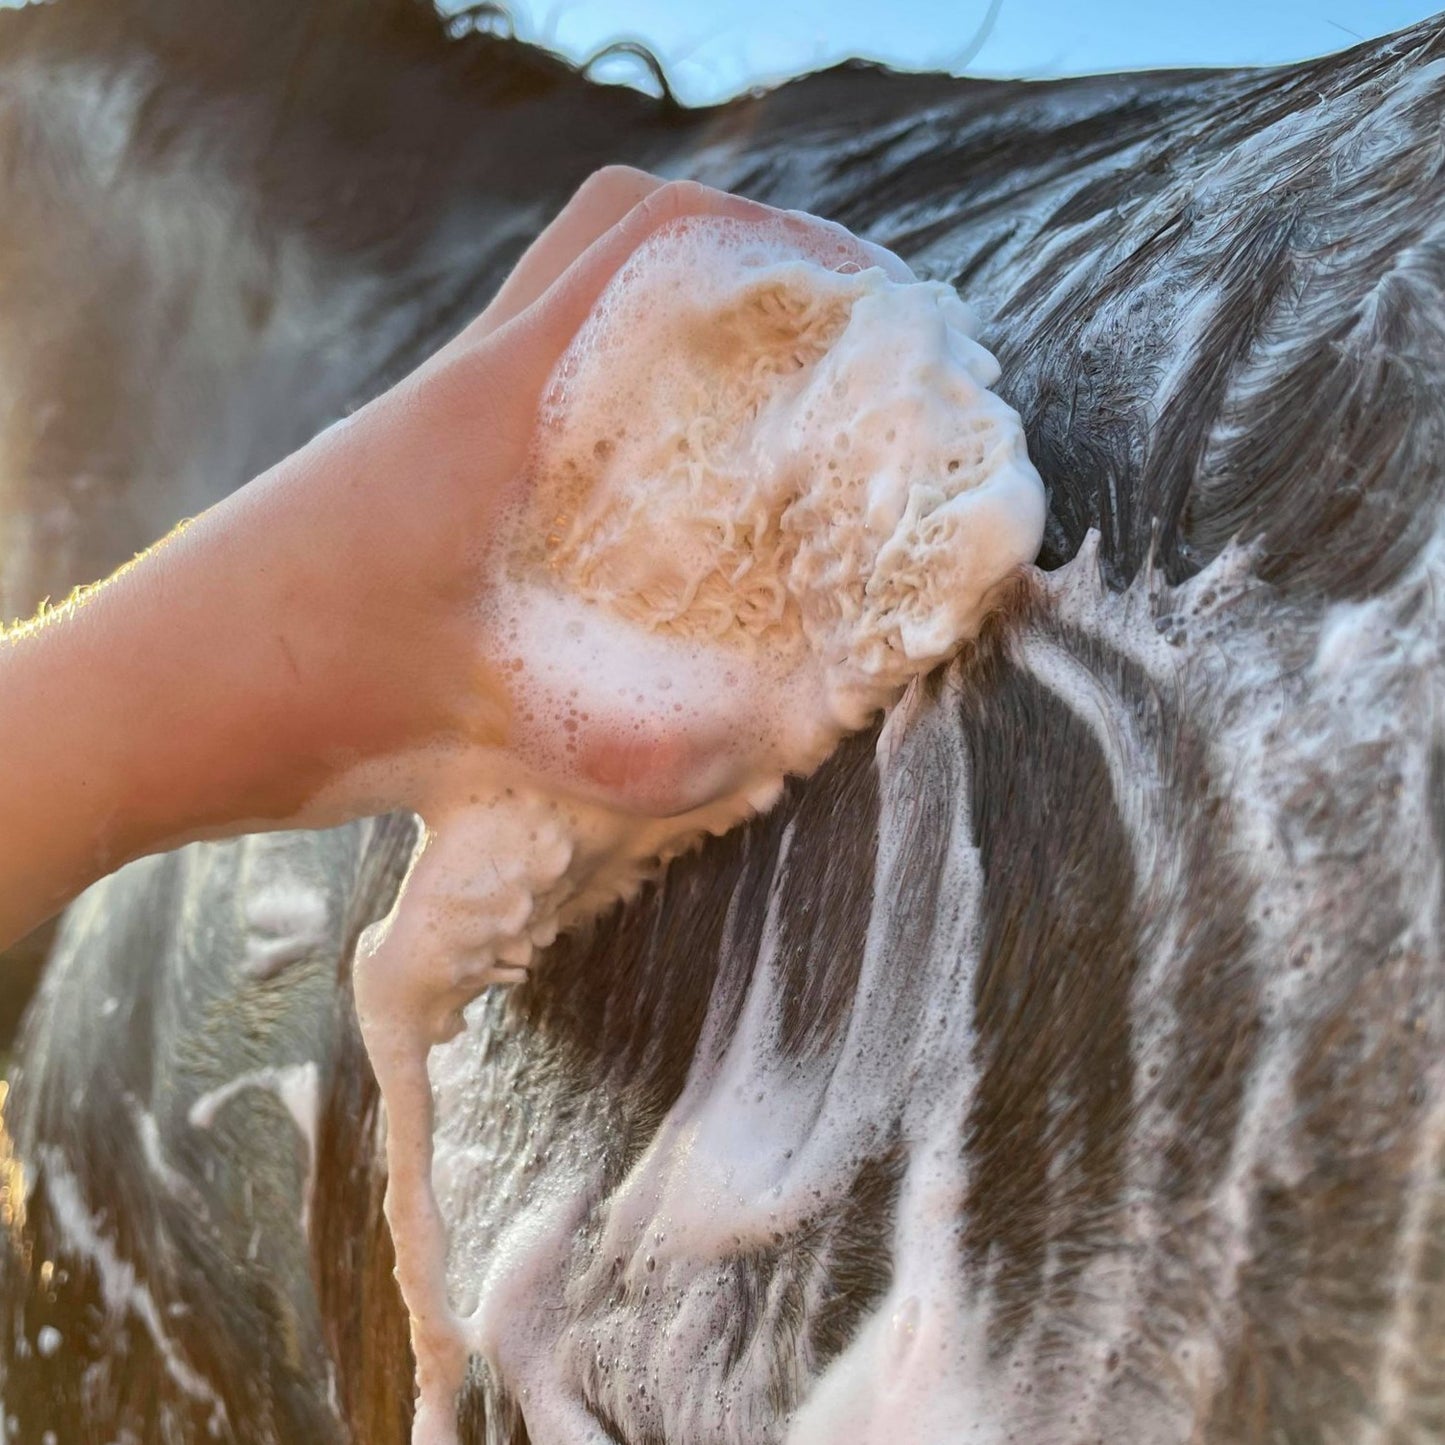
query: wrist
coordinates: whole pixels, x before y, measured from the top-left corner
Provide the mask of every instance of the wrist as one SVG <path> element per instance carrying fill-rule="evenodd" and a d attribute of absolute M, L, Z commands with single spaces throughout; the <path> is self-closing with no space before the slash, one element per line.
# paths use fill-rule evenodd
<path fill-rule="evenodd" d="M 506 741 L 509 719 L 505 693 L 478 641 L 475 546 L 465 526 L 437 527 L 445 502 L 414 490 L 398 498 L 384 428 L 364 429 L 360 419 L 319 439 L 188 528 L 164 560 L 176 590 L 201 594 L 185 623 L 214 700 L 202 720 L 193 799 L 206 805 L 189 821 L 188 835 L 294 824 L 316 826 L 342 821 L 359 810 L 344 784 L 354 772 L 369 777 L 366 811 L 413 805 L 405 776 L 387 762 L 451 744 L 494 746 Z M 375 779 L 396 775 L 395 794 L 378 795 Z"/>

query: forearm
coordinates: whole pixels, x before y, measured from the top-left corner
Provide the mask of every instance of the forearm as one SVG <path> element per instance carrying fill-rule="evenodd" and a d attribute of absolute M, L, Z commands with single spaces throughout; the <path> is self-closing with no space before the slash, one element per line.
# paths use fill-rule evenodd
<path fill-rule="evenodd" d="M 500 521 L 526 492 L 537 433 L 537 403 L 557 361 L 621 266 L 660 228 L 708 216 L 781 229 L 827 265 L 874 265 L 878 256 L 842 233 L 689 183 L 663 184 L 633 171 L 606 171 L 589 184 L 529 254 L 492 309 L 411 376 L 55 617 L 0 634 L 0 946 L 42 921 L 87 884 L 130 859 L 191 840 L 275 826 L 323 826 L 364 811 L 410 805 L 427 814 L 447 788 L 415 770 L 448 767 L 459 749 L 499 749 L 515 762 L 617 805 L 655 812 L 693 798 L 719 750 L 709 725 L 688 741 L 671 718 L 621 730 L 595 722 L 582 742 L 555 736 L 518 751 L 508 689 L 530 685 L 506 640 L 481 637 Z"/>
<path fill-rule="evenodd" d="M 36 623 L 10 631 L 0 649 L 0 945 L 28 931 L 90 883 L 132 858 L 201 837 L 278 826 L 306 817 L 311 800 L 357 762 L 383 754 L 433 727 L 434 698 L 379 663 L 384 619 L 369 615 L 366 580 L 295 553 L 301 539 L 317 538 L 306 512 L 343 508 L 334 469 L 307 462 L 303 454 L 167 539 L 107 582 Z M 334 518 L 330 529 L 338 549 L 351 545 Z"/>
<path fill-rule="evenodd" d="M 269 644 L 283 657 L 288 642 L 243 606 L 220 608 L 200 573 L 203 551 L 183 534 L 173 537 L 95 591 L 7 637 L 0 655 L 0 941 L 23 933 L 95 879 L 133 857 L 197 835 L 241 806 L 280 817 L 297 800 L 276 794 L 266 776 L 274 723 L 284 720 L 279 668 L 255 666 Z"/>

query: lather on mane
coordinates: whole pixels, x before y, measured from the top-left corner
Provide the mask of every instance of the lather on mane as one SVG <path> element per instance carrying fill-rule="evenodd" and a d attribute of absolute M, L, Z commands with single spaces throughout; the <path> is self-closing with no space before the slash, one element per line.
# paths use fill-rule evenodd
<path fill-rule="evenodd" d="M 458 1294 L 492 1329 L 463 1406 L 467 1441 L 745 1445 L 898 1435 L 942 1445 L 965 1419 L 990 1441 L 1411 1441 L 1445 1437 L 1445 995 L 1440 934 L 1445 827 L 1440 587 L 1445 401 L 1445 19 L 1298 67 L 1002 84 L 845 66 L 705 112 L 599 86 L 519 43 L 442 24 L 423 3 L 59 0 L 0 20 L 0 609 L 11 615 L 96 574 L 393 380 L 477 309 L 529 237 L 597 163 L 621 159 L 835 217 L 958 287 L 978 310 L 1051 496 L 1042 571 L 1021 579 L 977 645 L 753 824 L 674 864 L 659 885 L 553 949 L 528 985 L 487 998 L 447 1065 L 440 1129 Z M 123 870 L 72 908 L 28 1019 L 0 1122 L 0 1392 L 11 1441 L 401 1442 L 407 1434 L 411 1370 L 380 1209 L 377 1097 L 356 1035 L 347 972 L 357 933 L 388 906 L 415 835 L 407 818 L 191 848 Z"/>

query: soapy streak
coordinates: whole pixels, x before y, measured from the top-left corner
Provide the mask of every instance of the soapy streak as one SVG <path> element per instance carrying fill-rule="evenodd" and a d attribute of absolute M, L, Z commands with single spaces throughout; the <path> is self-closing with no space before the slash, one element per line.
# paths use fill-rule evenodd
<path fill-rule="evenodd" d="M 1043 487 L 1026 456 L 1018 416 L 986 390 L 998 367 L 972 337 L 973 320 L 950 288 L 872 269 L 844 274 L 798 258 L 784 236 L 717 220 L 677 224 L 646 242 L 619 273 L 559 364 L 541 410 L 530 500 L 501 549 L 501 577 L 484 625 L 517 689 L 527 737 L 508 755 L 479 751 L 435 768 L 418 804 L 429 830 L 393 912 L 357 948 L 355 991 L 363 1032 L 387 1109 L 388 1213 L 417 1362 L 416 1445 L 452 1445 L 456 1402 L 470 1352 L 496 1346 L 486 1327 L 459 1319 L 446 1292 L 446 1233 L 433 1190 L 431 1047 L 457 1035 L 466 1004 L 488 985 L 523 980 L 537 948 L 630 892 L 672 855 L 772 804 L 786 775 L 811 772 L 846 731 L 859 727 L 976 630 L 993 587 L 1036 552 L 1043 525 Z M 623 801 L 590 797 L 580 736 L 657 744 L 715 721 L 727 725 L 692 801 L 678 809 L 634 790 Z M 565 759 L 562 782 L 537 783 L 541 756 Z"/>
<path fill-rule="evenodd" d="M 94 1268 L 104 1304 L 112 1316 L 128 1310 L 140 1320 L 171 1377 L 185 1394 L 211 1407 L 210 1432 L 218 1435 L 226 1422 L 225 1404 L 202 1375 L 188 1362 L 166 1332 L 154 1296 L 138 1277 L 135 1265 L 121 1256 L 114 1241 L 104 1234 L 85 1201 L 71 1169 L 58 1149 L 48 1147 L 41 1156 L 50 1204 L 60 1222 L 70 1246 Z"/>
<path fill-rule="evenodd" d="M 715 117 L 678 118 L 667 168 L 828 204 L 989 300 L 1009 382 L 1055 490 L 1048 565 L 1066 562 L 1092 520 L 1105 540 L 1061 573 L 1043 618 L 1009 633 L 1056 644 L 1090 669 L 1102 691 L 1081 692 L 1047 657 L 939 689 L 955 743 L 974 752 L 972 816 L 937 817 L 949 781 L 925 753 L 884 832 L 910 840 L 895 891 L 845 909 L 872 871 L 872 769 L 843 767 L 809 783 L 781 910 L 780 1009 L 810 999 L 776 1046 L 814 1062 L 857 1009 L 891 1052 L 888 1010 L 923 993 L 911 943 L 937 920 L 922 889 L 938 859 L 983 843 L 1006 881 L 1039 849 L 1052 863 L 1035 891 L 991 884 L 969 908 L 978 930 L 1030 946 L 986 953 L 971 1014 L 989 1132 L 976 1146 L 957 1117 L 970 1191 L 951 1232 L 889 1245 L 902 1201 L 841 1174 L 820 1208 L 846 1223 L 844 1252 L 824 1256 L 815 1237 L 720 1266 L 685 1295 L 672 1262 L 612 1312 L 563 1308 L 588 1256 L 560 1210 L 547 1219 L 565 1253 L 539 1292 L 539 1203 L 555 1193 L 594 1200 L 596 1217 L 656 1123 L 618 1109 L 613 1095 L 667 1100 L 692 1039 L 693 978 L 727 993 L 753 972 L 754 893 L 778 819 L 673 870 L 655 899 L 556 957 L 522 996 L 479 1000 L 467 1035 L 435 1053 L 443 1213 L 452 1232 L 451 1289 L 463 1313 L 487 1290 L 510 1349 L 469 1395 L 496 1440 L 546 1439 L 565 1402 L 596 1402 L 619 1438 L 758 1445 L 788 1427 L 774 1382 L 795 1365 L 799 1328 L 826 1341 L 801 1392 L 864 1330 L 908 1320 L 905 1252 L 932 1265 L 991 1391 L 970 1404 L 979 1434 L 1024 1442 L 1242 1440 L 1251 1434 L 1433 1437 L 1441 1382 L 1429 1169 L 1439 1082 L 1438 835 L 1413 822 L 1439 788 L 1423 766 L 1438 738 L 1438 664 L 1352 658 L 1309 719 L 1271 691 L 1275 670 L 1308 672 L 1314 632 L 1384 640 L 1350 619 L 1400 573 L 1438 517 L 1440 275 L 1438 162 L 1441 23 L 1397 41 L 1289 72 L 1110 78 L 1018 88 L 835 73 Z M 194 165 L 75 101 L 121 69 L 101 56 L 68 73 L 26 62 L 44 108 L 26 116 L 41 197 L 77 155 L 102 145 L 119 181 L 15 219 L 56 281 L 125 263 L 155 282 L 113 320 L 118 357 L 164 355 L 170 402 L 96 453 L 86 427 L 45 428 L 54 465 L 14 518 L 6 581 L 23 590 L 58 565 L 96 576 L 123 556 L 127 507 L 172 508 L 199 483 L 249 475 L 246 447 L 301 436 L 379 371 L 394 376 L 493 269 L 530 205 L 447 170 L 372 289 L 333 259 L 297 292 L 298 212 L 215 207 L 215 141 L 253 135 L 271 111 L 213 113 L 181 98 Z M 66 949 L 70 1007 L 37 1018 L 24 1063 L 51 1122 L 21 1125 L 16 1149 L 63 1137 L 90 1199 L 125 1197 L 145 1159 L 94 1148 L 113 1060 L 189 1049 L 200 988 L 248 950 L 231 906 L 255 886 L 209 848 L 109 884 Z M 85 1384 L 125 1375 L 124 1340 L 90 1366 L 70 1328 L 57 1364 L 73 1407 L 61 1418 L 53 1379 L 16 1364 L 5 1391 L 26 1433 L 66 1418 L 70 1439 L 140 1439 L 134 1407 L 75 1406 Z M 229 1307 L 247 1276 L 227 1267 L 209 1369 L 228 1395 L 251 1375 L 279 1440 L 303 1439 L 279 1349 Z M 15 418 L 90 415 L 98 403 L 70 338 L 11 321 L 16 377 L 36 394 Z M 1215 605 L 1123 587 L 1149 554 L 1177 582 L 1241 529 L 1269 546 L 1230 565 L 1271 585 L 1235 602 L 1223 641 Z M 658 155 L 653 114 L 606 123 L 580 84 L 549 99 L 556 146 L 538 181 L 559 190 L 573 174 L 577 136 L 621 153 Z M 1248 1106 L 1289 1125 L 1235 1149 L 1234 1090 L 1282 1027 L 1306 1034 L 1296 1074 Z M 391 1438 L 394 1362 L 340 1345 L 341 1395 L 354 1436 Z M 349 1249 L 319 1263 L 335 1339 L 393 1338 L 389 1298 L 360 1288 Z M 889 1127 L 974 1055 L 937 1047 L 882 1100 L 861 1079 L 837 1103 Z M 841 1439 L 932 1441 L 881 1350 L 878 1412 L 847 1417 Z M 398 139 L 317 150 L 307 196 L 349 192 L 393 163 Z M 864 932 L 873 909 L 908 963 L 865 999 L 832 960 Z M 1272 999 L 1306 938 L 1315 945 L 1298 993 L 1316 1012 L 1256 1033 L 1246 1012 L 1253 969 Z M 332 906 L 370 911 L 384 893 L 315 841 Z M 161 1011 L 142 992 L 101 1031 L 86 1029 L 84 999 L 126 993 L 140 963 L 166 980 Z M 351 1154 L 322 1155 L 330 1212 L 367 1231 Z M 1377 1069 L 1323 1072 L 1347 1020 L 1390 1042 Z M 1256 1205 L 1242 1212 L 1216 1188 L 1218 1150 L 1232 1148 Z M 709 1309 L 715 1329 L 696 1354 L 677 1348 L 673 1312 Z M 1418 922 L 1404 957 L 1377 968 L 1398 899 Z M 1346 754 L 1363 707 L 1394 729 L 1391 747 Z M 1434 586 L 1396 625 L 1417 641 L 1439 638 Z M 1078 902 L 1137 906 L 1081 941 Z M 252 344 L 242 289 L 275 302 L 267 341 Z M 751 1160 L 760 1110 L 716 1113 Z M 136 1269 L 166 1274 L 175 1227 L 144 1244 Z M 210 1038 L 220 1077 L 291 1053 L 234 1061 L 238 1041 Z M 785 1334 L 751 1328 L 777 1298 L 801 1300 Z M 1341 477 L 1370 479 L 1358 518 L 1341 523 Z M 1385 1398 L 1392 1317 L 1403 1332 L 1399 1397 Z M 1393 975 L 1394 991 L 1341 1000 L 1339 982 Z M 530 76 L 532 57 L 496 50 L 483 70 Z M 406 73 L 414 89 L 457 67 L 442 55 Z M 281 976 L 289 1013 L 311 1016 L 300 978 Z M 512 1272 L 492 1291 L 497 1236 L 507 1235 Z M 1414 1260 L 1406 1201 L 1423 1215 L 1427 1248 Z M 1213 1288 L 1243 1250 L 1223 1320 Z M 1118 961 L 1142 949 L 1125 1008 Z M 475 1161 L 465 1182 L 446 1175 L 467 1140 Z M 456 238 L 480 203 L 486 243 Z M 182 212 L 209 185 L 202 235 Z M 1201 840 L 1219 802 L 1237 828 Z M 337 1089 L 329 1119 L 345 1129 L 352 1092 Z M 283 1295 L 309 1309 L 310 1282 L 297 1276 Z M 896 1297 L 875 1299 L 872 1273 L 896 1277 Z M 1079 747 L 1032 761 L 1060 731 Z M 247 1018 L 258 993 L 242 981 L 232 1002 Z M 715 936 L 724 900 L 741 936 Z M 187 299 L 185 328 L 156 296 Z M 1228 926 L 1259 915 L 1265 942 Z M 344 1138 L 369 1147 L 369 1113 Z M 277 235 L 292 283 L 271 271 Z M 184 1407 L 163 1371 L 153 1393 Z M 238 236 L 267 263 L 237 261 Z M 220 1239 L 201 1257 L 235 1264 Z M 733 1371 L 722 1338 L 746 1343 Z M 1382 790 L 1404 768 L 1403 802 Z M 1015 999 L 1037 1000 L 1021 1029 Z"/>

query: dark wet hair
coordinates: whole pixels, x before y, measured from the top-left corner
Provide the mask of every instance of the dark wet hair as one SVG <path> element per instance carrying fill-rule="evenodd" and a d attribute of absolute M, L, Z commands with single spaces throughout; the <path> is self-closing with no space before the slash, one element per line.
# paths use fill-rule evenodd
<path fill-rule="evenodd" d="M 974 300 L 1051 497 L 1042 571 L 1020 579 L 968 654 L 931 680 L 892 749 L 859 735 L 768 815 L 674 864 L 659 883 L 554 949 L 528 985 L 486 1002 L 469 1128 L 493 1160 L 467 1247 L 484 1254 L 498 1213 L 561 1169 L 592 1160 L 572 1268 L 549 1307 L 560 1372 L 605 1439 L 680 1441 L 648 1349 L 616 1323 L 692 1301 L 688 1279 L 643 1297 L 624 1259 L 596 1256 L 644 1152 L 743 1030 L 749 992 L 766 985 L 778 1001 L 769 1066 L 787 1073 L 822 1135 L 844 1096 L 863 1118 L 865 1145 L 814 1210 L 714 1262 L 720 1322 L 713 1384 L 771 1441 L 893 1285 L 917 1108 L 961 1084 L 951 1155 L 965 1184 L 940 1272 L 954 1271 L 985 1345 L 979 1413 L 1021 1441 L 1347 1439 L 1378 1422 L 1408 1439 L 1444 1432 L 1439 1242 L 1441 963 L 1435 896 L 1445 841 L 1445 773 L 1436 726 L 1445 191 L 1439 186 L 1440 21 L 1305 66 L 1007 83 L 899 75 L 853 63 L 708 112 L 589 82 L 569 65 L 410 3 L 94 6 L 67 0 L 3 20 L 10 73 L 56 77 L 0 105 L 1 185 L 18 202 L 0 254 L 1 354 L 26 356 L 18 425 L 35 465 L 3 504 L 20 519 L 0 581 L 61 591 L 164 527 L 197 469 L 222 490 L 398 375 L 477 307 L 545 216 L 596 163 L 625 159 L 835 216 Z M 408 819 L 205 847 L 133 867 L 71 913 L 21 1050 L 0 1165 L 25 1170 L 23 1220 L 10 1199 L 0 1333 L 18 1439 L 119 1432 L 284 1441 L 403 1440 L 412 1384 L 380 1205 L 377 1099 L 351 1017 L 347 964 L 358 930 L 387 908 L 414 837 Z M 332 923 L 326 945 L 272 979 L 244 970 L 246 898 L 275 878 L 321 891 Z M 306 1060 L 318 1067 L 316 1158 L 291 1153 L 289 1119 L 263 1087 L 237 1097 L 208 1134 L 186 1121 L 194 1097 L 240 1074 Z M 507 1359 L 476 1374 L 462 1407 L 468 1441 L 526 1441 L 529 1404 Z M 868 1099 L 833 1086 L 853 1046 L 898 1045 Z M 105 1249 L 134 1265 L 157 1312 L 108 1300 Z M 84 118 L 104 112 L 123 163 L 96 180 Z M 86 266 L 98 290 L 52 307 L 51 294 Z M 53 1321 L 67 1341 L 53 1357 L 20 1347 Z M 177 432 L 168 384 L 191 403 Z M 309 1238 L 297 1222 L 312 1168 Z"/>

